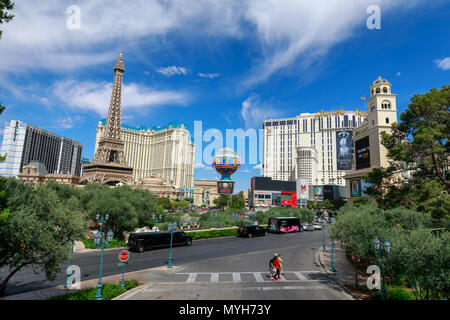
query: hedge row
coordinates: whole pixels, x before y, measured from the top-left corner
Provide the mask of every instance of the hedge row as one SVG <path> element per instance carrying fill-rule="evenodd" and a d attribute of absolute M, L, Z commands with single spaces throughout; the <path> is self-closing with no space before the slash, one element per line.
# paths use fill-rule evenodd
<path fill-rule="evenodd" d="M 236 236 L 238 228 L 239 227 L 233 227 L 229 228 L 217 229 L 190 231 L 185 231 L 188 235 L 192 237 L 193 241 L 194 240 L 219 237 Z M 259 225 L 262 227 L 268 227 L 265 225 Z"/>
<path fill-rule="evenodd" d="M 106 245 L 105 248 L 119 248 L 126 247 L 128 246 L 126 242 L 121 240 L 118 240 L 116 239 L 114 237 L 107 247 Z M 96 249 L 95 240 L 93 239 L 85 238 L 87 239 L 82 239 L 82 241 L 86 249 Z"/>

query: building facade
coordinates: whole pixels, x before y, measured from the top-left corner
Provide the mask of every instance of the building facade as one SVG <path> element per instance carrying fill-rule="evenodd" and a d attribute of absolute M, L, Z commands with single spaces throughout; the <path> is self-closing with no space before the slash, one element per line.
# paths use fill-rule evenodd
<path fill-rule="evenodd" d="M 251 177 L 251 183 L 248 195 L 249 208 L 255 208 L 284 207 L 297 208 L 297 181 L 290 181 L 274 180 L 269 177 Z"/>
<path fill-rule="evenodd" d="M 381 133 L 384 132 L 390 133 L 392 124 L 397 122 L 397 117 L 396 94 L 392 94 L 391 89 L 391 84 L 386 80 L 380 77 L 369 86 L 371 95 L 367 102 L 369 111 L 367 120 L 361 126 L 354 130 L 354 162 L 353 170 L 344 177 L 346 181 L 348 192 L 348 197 L 350 200 L 354 198 L 364 196 L 364 190 L 368 183 L 361 179 L 362 175 L 374 168 L 387 167 L 389 164 L 386 156 L 387 152 L 386 148 L 381 143 Z"/>
<path fill-rule="evenodd" d="M 325 111 L 314 113 L 303 113 L 293 118 L 263 120 L 264 139 L 263 144 L 263 164 L 262 172 L 264 177 L 269 177 L 275 180 L 292 181 L 299 179 L 306 179 L 309 185 L 322 185 L 333 184 L 344 186 L 346 182 L 343 178 L 345 171 L 352 170 L 353 154 L 353 130 L 362 124 L 367 116 L 366 112 L 354 111 L 345 111 L 341 109 L 336 111 Z"/>
<path fill-rule="evenodd" d="M 220 196 L 218 189 L 217 180 L 195 180 L 194 185 L 194 205 L 199 206 L 203 205 L 208 206 L 214 206 L 213 201 Z"/>
<path fill-rule="evenodd" d="M 64 184 L 73 186 L 77 186 L 80 180 L 80 176 L 73 175 L 69 173 L 63 174 L 49 174 L 44 164 L 37 162 L 32 162 L 27 165 L 23 167 L 21 171 L 18 175 L 18 179 L 24 181 L 25 184 L 32 184 L 36 186 L 47 183 L 48 181 L 53 180 L 60 184 Z"/>
<path fill-rule="evenodd" d="M 121 131 L 121 137 L 124 142 L 124 154 L 126 163 L 133 168 L 133 180 L 137 181 L 143 178 L 150 177 L 158 177 L 177 188 L 193 188 L 194 164 L 195 146 L 190 139 L 189 131 L 186 129 L 184 124 L 174 122 L 163 128 L 153 127 L 133 127 L 122 124 Z M 96 149 L 99 141 L 105 129 L 106 119 L 99 121 L 97 128 Z"/>
<path fill-rule="evenodd" d="M 11 120 L 5 127 L 2 146 L 0 153 L 6 156 L 6 160 L 0 163 L 0 175 L 6 177 L 17 177 L 22 170 L 22 168 L 32 162 L 39 162 L 45 165 L 47 171 L 53 174 L 67 174 L 77 176 L 81 176 L 81 165 L 82 145 L 76 141 L 57 135 L 17 120 Z"/>

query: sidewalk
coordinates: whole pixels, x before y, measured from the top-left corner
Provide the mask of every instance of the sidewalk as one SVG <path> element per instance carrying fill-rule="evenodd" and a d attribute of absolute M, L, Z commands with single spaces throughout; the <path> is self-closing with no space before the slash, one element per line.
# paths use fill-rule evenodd
<path fill-rule="evenodd" d="M 327 244 L 326 248 L 327 252 L 323 252 L 323 247 L 320 248 L 318 256 L 320 264 L 325 271 L 326 272 L 333 275 L 334 280 L 345 290 L 354 297 L 359 300 L 363 298 L 358 295 L 352 290 L 354 285 L 355 277 L 355 268 L 354 264 L 350 261 L 346 255 L 345 251 L 345 247 L 339 242 L 335 242 L 334 250 L 334 258 L 335 272 L 331 272 L 332 255 L 331 254 L 331 244 Z M 358 270 L 358 284 L 360 285 L 365 284 L 369 274 L 365 274 Z"/>
<path fill-rule="evenodd" d="M 71 292 L 78 291 L 76 290 L 65 289 L 63 284 L 60 286 L 33 291 L 23 293 L 15 295 L 8 296 L 0 298 L 0 300 L 44 300 L 50 297 Z M 148 269 L 133 272 L 125 273 L 125 280 L 134 279 L 139 280 L 139 285 L 138 287 L 149 282 L 149 279 L 145 277 L 146 274 L 157 271 L 162 272 L 174 272 L 178 269 L 174 265 L 174 268 L 169 270 L 166 266 L 159 267 Z M 122 274 L 106 277 L 102 277 L 102 284 L 109 283 L 119 283 L 122 279 Z M 85 281 L 81 282 L 81 289 L 96 287 L 99 279 L 92 279 Z"/>

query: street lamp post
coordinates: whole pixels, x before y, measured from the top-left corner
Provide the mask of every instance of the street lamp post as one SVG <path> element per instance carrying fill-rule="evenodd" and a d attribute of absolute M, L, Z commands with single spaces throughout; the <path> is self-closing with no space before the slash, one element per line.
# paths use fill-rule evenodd
<path fill-rule="evenodd" d="M 323 238 L 323 252 L 327 252 L 326 247 L 325 232 L 325 224 L 326 223 L 322 222 Z"/>
<path fill-rule="evenodd" d="M 108 244 L 112 241 L 114 234 L 111 229 L 106 235 L 106 240 L 104 235 L 102 235 L 102 230 L 103 224 L 107 222 L 109 218 L 108 214 L 105 215 L 107 216 L 101 216 L 97 213 L 96 218 L 97 220 L 100 225 L 100 232 L 98 233 L 94 236 L 97 247 L 102 249 L 101 255 L 101 259 L 99 277 L 97 288 L 97 292 L 96 297 L 97 300 L 102 300 L 102 270 L 104 251 L 104 246 Z"/>
<path fill-rule="evenodd" d="M 386 291 L 384 281 L 384 261 L 385 259 L 388 255 L 390 251 L 390 244 L 387 240 L 381 243 L 377 236 L 373 242 L 376 254 L 381 257 L 381 284 L 382 296 L 382 300 L 386 300 Z"/>
<path fill-rule="evenodd" d="M 239 214 L 237 213 L 233 213 L 232 216 L 233 214 L 234 222 L 234 226 L 236 226 L 236 220 Z"/>
<path fill-rule="evenodd" d="M 75 237 L 73 240 L 72 247 L 71 256 L 69 265 L 67 269 L 66 276 L 66 284 L 65 282 L 64 288 L 69 288 L 68 282 L 70 281 L 70 277 L 72 276 L 73 271 L 71 267 L 72 265 L 73 256 L 75 241 Z M 70 268 L 70 273 L 69 271 Z"/>
<path fill-rule="evenodd" d="M 331 264 L 331 272 L 336 272 L 335 268 L 334 253 L 334 239 L 332 239 L 331 246 L 332 251 Z"/>
<path fill-rule="evenodd" d="M 212 221 L 212 227 L 214 230 L 215 226 L 215 220 L 217 217 L 217 212 L 210 212 L 210 214 Z"/>
<path fill-rule="evenodd" d="M 156 217 L 154 213 L 152 216 L 152 217 L 156 224 L 156 230 L 159 231 L 158 225 L 159 224 L 157 223 L 162 221 L 162 216 L 163 215 L 159 214 L 159 220 L 157 214 Z"/>
<path fill-rule="evenodd" d="M 170 245 L 170 251 L 169 255 L 168 268 L 172 268 L 172 251 L 173 233 L 175 229 L 176 231 L 177 223 L 175 222 L 173 223 L 169 223 L 168 226 L 171 236 Z"/>

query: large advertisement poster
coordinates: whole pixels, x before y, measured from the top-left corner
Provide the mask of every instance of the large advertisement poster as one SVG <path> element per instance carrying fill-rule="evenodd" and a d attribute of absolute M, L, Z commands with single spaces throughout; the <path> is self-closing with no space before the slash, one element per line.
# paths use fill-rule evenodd
<path fill-rule="evenodd" d="M 353 154 L 353 131 L 336 131 L 337 154 L 337 170 L 352 170 Z"/>
<path fill-rule="evenodd" d="M 351 193 L 351 197 L 361 197 L 361 180 L 359 179 L 357 180 L 352 180 L 350 181 Z"/>
<path fill-rule="evenodd" d="M 365 138 L 358 140 L 355 142 L 356 162 L 356 170 L 362 169 L 371 167 L 370 166 L 370 154 L 369 141 L 369 137 L 365 137 Z"/>
<path fill-rule="evenodd" d="M 309 180 L 303 179 L 297 179 L 296 184 L 297 190 L 297 198 L 300 199 L 306 200 L 309 198 L 308 181 Z"/>

